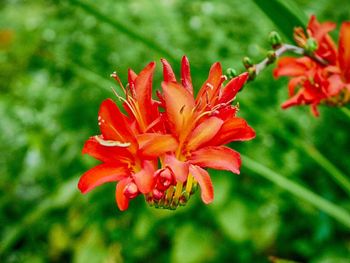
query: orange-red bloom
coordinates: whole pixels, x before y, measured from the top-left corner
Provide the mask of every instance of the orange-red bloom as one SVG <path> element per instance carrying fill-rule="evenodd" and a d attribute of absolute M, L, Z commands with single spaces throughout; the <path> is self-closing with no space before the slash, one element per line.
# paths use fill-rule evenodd
<path fill-rule="evenodd" d="M 328 33 L 337 26 L 332 22 L 319 23 L 314 15 L 312 16 L 307 27 L 306 34 L 299 27 L 295 31 L 295 39 L 299 46 L 306 48 L 308 39 L 314 39 L 318 45 L 313 55 L 324 61 L 323 63 L 309 57 L 305 56 L 301 58 L 285 57 L 280 59 L 274 73 L 274 77 L 287 76 L 292 77 L 288 85 L 290 99 L 285 102 L 281 107 L 286 108 L 292 106 L 306 104 L 311 105 L 314 115 L 318 116 L 317 105 L 324 103 L 334 105 L 343 104 L 349 102 L 350 96 L 350 22 L 344 22 L 341 27 L 338 48 Z"/>
<path fill-rule="evenodd" d="M 199 184 L 203 201 L 208 204 L 213 200 L 213 189 L 210 177 L 205 168 L 224 169 L 238 174 L 241 162 L 239 153 L 223 145 L 233 141 L 249 140 L 255 137 L 255 132 L 244 119 L 236 117 L 237 107 L 230 105 L 237 93 L 245 83 L 248 77 L 246 73 L 234 78 L 225 85 L 222 84 L 226 79 L 219 63 L 215 63 L 211 68 L 208 79 L 203 85 L 195 99 L 193 89 L 188 59 L 184 57 L 182 61 L 181 74 L 181 83 L 177 82 L 174 72 L 166 60 L 162 60 L 164 80 L 162 84 L 162 93 L 158 93 L 159 101 L 152 100 L 152 78 L 155 64 L 151 63 L 137 76 L 133 71 L 129 70 L 129 84 L 126 89 L 121 85 L 124 90 L 126 98 L 120 98 L 128 115 L 123 114 L 112 100 L 108 99 L 103 102 L 99 111 L 98 122 L 102 135 L 91 137 L 84 145 L 83 152 L 92 156 L 103 163 L 84 173 L 78 184 L 79 189 L 84 193 L 103 183 L 110 182 L 117 182 L 116 195 L 116 201 L 120 210 L 128 209 L 129 200 L 143 193 L 150 204 L 167 208 L 175 208 L 180 204 L 184 204 L 194 192 L 197 184 Z M 111 75 L 120 82 L 116 74 Z"/>
<path fill-rule="evenodd" d="M 236 117 L 237 107 L 230 105 L 236 94 L 247 80 L 249 74 L 245 73 L 233 79 L 224 86 L 223 82 L 227 79 L 222 73 L 221 65 L 217 62 L 211 67 L 208 78 L 202 86 L 195 99 L 191 80 L 188 60 L 185 56 L 182 61 L 181 74 L 181 83 L 177 82 L 173 70 L 166 60 L 162 60 L 163 65 L 164 79 L 162 86 L 163 92 L 161 96 L 165 113 L 165 120 L 167 131 L 171 133 L 178 142 L 177 150 L 169 153 L 162 157 L 163 169 L 169 169 L 168 174 L 173 175 L 172 182 L 176 182 L 176 186 L 172 186 L 164 190 L 162 186 L 153 190 L 157 193 L 154 199 L 158 202 L 176 206 L 178 201 L 184 200 L 187 196 L 191 195 L 191 185 L 197 181 L 201 189 L 201 196 L 204 203 L 209 204 L 213 199 L 213 188 L 209 174 L 204 168 L 210 167 L 216 169 L 227 170 L 238 174 L 241 162 L 239 153 L 222 145 L 234 141 L 250 140 L 255 137 L 255 132 L 243 119 Z M 167 193 L 175 191 L 171 199 Z"/>

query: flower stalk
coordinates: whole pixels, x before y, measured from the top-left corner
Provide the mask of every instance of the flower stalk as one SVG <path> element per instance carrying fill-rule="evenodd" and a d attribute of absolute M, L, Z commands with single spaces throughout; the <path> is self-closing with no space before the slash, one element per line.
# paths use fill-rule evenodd
<path fill-rule="evenodd" d="M 250 170 L 256 173 L 287 191 L 291 193 L 297 197 L 314 206 L 318 209 L 322 211 L 332 217 L 345 226 L 350 229 L 350 215 L 348 211 L 337 205 L 327 200 L 304 187 L 294 182 L 279 174 L 265 166 L 257 162 L 246 156 L 241 156 L 243 157 L 245 166 Z"/>

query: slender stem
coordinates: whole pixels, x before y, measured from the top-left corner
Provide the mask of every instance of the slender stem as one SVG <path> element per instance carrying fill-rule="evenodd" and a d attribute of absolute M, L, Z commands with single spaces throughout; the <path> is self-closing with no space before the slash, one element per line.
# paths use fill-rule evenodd
<path fill-rule="evenodd" d="M 243 159 L 243 163 L 247 168 L 256 173 L 271 181 L 282 188 L 288 191 L 296 196 L 313 205 L 320 210 L 326 213 L 335 219 L 343 224 L 350 229 L 350 214 L 346 210 L 339 206 L 331 202 L 316 194 L 304 187 L 292 181 L 277 173 L 265 166 L 253 160 L 246 156 L 242 155 Z"/>
<path fill-rule="evenodd" d="M 301 142 L 297 144 L 306 152 L 307 152 L 310 157 L 329 173 L 335 182 L 342 188 L 350 195 L 350 181 L 348 177 L 344 174 L 336 167 L 324 156 L 313 145 L 303 142 Z"/>
<path fill-rule="evenodd" d="M 95 8 L 90 5 L 83 2 L 79 0 L 70 0 L 71 4 L 78 6 L 84 10 L 85 12 L 89 13 L 94 16 L 101 21 L 106 23 L 113 27 L 122 33 L 137 41 L 141 42 L 149 48 L 168 58 L 168 60 L 175 61 L 175 56 L 160 44 L 156 42 L 151 39 L 144 36 L 138 32 L 127 26 L 114 18 L 112 19 L 100 12 Z"/>
<path fill-rule="evenodd" d="M 255 65 L 255 75 L 257 75 L 262 71 L 270 64 L 274 62 L 274 60 L 278 58 L 287 52 L 292 52 L 299 55 L 304 55 L 309 57 L 319 63 L 323 65 L 328 65 L 327 61 L 326 61 L 315 54 L 308 54 L 305 49 L 304 49 L 300 47 L 289 44 L 282 44 L 281 46 L 276 49 L 275 49 L 273 57 L 268 57 L 263 60 L 259 63 Z"/>
<path fill-rule="evenodd" d="M 350 118 L 350 109 L 343 106 L 342 108 L 341 106 L 341 110 L 346 116 Z"/>

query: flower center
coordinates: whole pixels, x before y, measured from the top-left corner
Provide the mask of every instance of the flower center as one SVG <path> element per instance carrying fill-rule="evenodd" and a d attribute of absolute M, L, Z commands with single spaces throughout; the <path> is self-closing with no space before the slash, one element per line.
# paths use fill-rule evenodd
<path fill-rule="evenodd" d="M 156 185 L 152 192 L 146 196 L 146 200 L 150 206 L 155 206 L 153 207 L 174 210 L 179 206 L 183 206 L 187 204 L 187 203 L 190 198 L 190 196 L 194 194 L 198 187 L 198 183 L 194 180 L 193 176 L 189 174 L 185 182 L 176 182 L 175 177 L 173 173 L 170 168 L 165 168 L 160 170 L 155 173 Z"/>

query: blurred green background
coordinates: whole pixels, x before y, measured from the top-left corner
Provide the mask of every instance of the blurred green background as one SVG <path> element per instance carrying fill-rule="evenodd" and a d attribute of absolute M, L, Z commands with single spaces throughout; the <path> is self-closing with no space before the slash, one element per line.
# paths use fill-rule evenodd
<path fill-rule="evenodd" d="M 137 73 L 150 61 L 157 61 L 154 87 L 159 88 L 162 76 L 159 58 L 167 57 L 178 74 L 182 55 L 186 54 L 190 59 L 194 84 L 198 89 L 206 78 L 211 64 L 220 60 L 224 69 L 230 67 L 242 70 L 241 58 L 247 54 L 255 61 L 261 60 L 269 48 L 267 37 L 270 31 L 279 29 L 254 1 L 144 0 L 116 1 L 81 1 L 89 6 L 81 6 L 78 1 L 35 0 L 31 1 L 1 0 L 0 5 L 0 242 L 0 262 L 268 262 L 269 255 L 301 262 L 350 262 L 350 232 L 345 226 L 309 204 L 292 195 L 249 169 L 244 162 L 239 176 L 224 172 L 210 171 L 215 186 L 215 200 L 210 206 L 203 205 L 198 194 L 186 206 L 175 211 L 159 210 L 148 207 L 141 196 L 132 201 L 128 210 L 122 213 L 117 209 L 114 199 L 115 184 L 106 184 L 85 195 L 81 195 L 76 186 L 79 176 L 97 163 L 90 156 L 81 156 L 81 148 L 88 137 L 98 133 L 97 113 L 100 102 L 107 97 L 115 98 L 110 87 L 117 87 L 108 75 L 116 69 L 123 82 L 127 81 L 127 69 L 131 66 Z M 257 138 L 249 142 L 231 144 L 233 148 L 344 208 L 350 210 L 349 196 L 333 179 L 327 167 L 327 160 L 344 174 L 349 175 L 350 118 L 338 109 L 321 107 L 321 116 L 315 119 L 306 106 L 282 111 L 279 106 L 287 97 L 287 79 L 273 80 L 270 67 L 239 94 L 240 115 L 247 119 L 257 132 Z M 307 15 L 316 14 L 321 21 L 331 20 L 337 23 L 350 19 L 350 4 L 348 0 L 318 1 L 296 0 L 289 2 L 297 6 Z M 327 159 L 317 158 L 319 152 Z"/>

